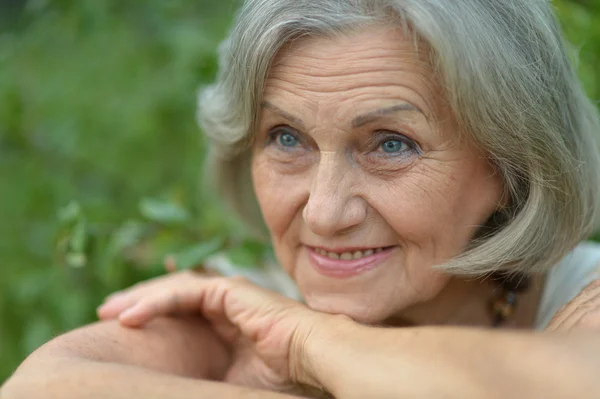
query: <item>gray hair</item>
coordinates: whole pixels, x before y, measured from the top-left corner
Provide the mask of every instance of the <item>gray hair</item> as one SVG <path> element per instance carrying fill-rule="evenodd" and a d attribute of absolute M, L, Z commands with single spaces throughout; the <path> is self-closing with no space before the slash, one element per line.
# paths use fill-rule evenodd
<path fill-rule="evenodd" d="M 427 43 L 432 63 L 445 91 L 446 99 L 464 134 L 486 152 L 503 179 L 510 205 L 498 209 L 461 255 L 438 267 L 448 273 L 478 275 L 498 271 L 531 273 L 545 270 L 555 264 L 595 228 L 599 208 L 600 162 L 595 140 L 599 127 L 597 110 L 585 95 L 571 63 L 549 0 L 247 0 L 239 12 L 235 26 L 220 48 L 220 68 L 216 83 L 203 89 L 199 98 L 199 120 L 210 145 L 208 172 L 218 191 L 247 223 L 258 231 L 265 229 L 252 187 L 249 171 L 250 148 L 263 90 L 271 62 L 283 45 L 304 36 L 333 36 L 374 24 L 388 23 L 410 28 L 416 39 Z"/>

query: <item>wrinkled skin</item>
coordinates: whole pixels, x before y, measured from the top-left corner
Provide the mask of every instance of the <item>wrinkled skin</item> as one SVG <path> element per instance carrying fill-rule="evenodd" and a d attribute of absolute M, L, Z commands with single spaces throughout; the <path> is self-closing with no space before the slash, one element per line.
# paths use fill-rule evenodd
<path fill-rule="evenodd" d="M 431 268 L 459 254 L 502 200 L 502 183 L 482 153 L 464 141 L 460 142 L 453 117 L 445 104 L 427 56 L 426 46 L 422 45 L 420 53 L 415 52 L 413 42 L 396 30 L 371 28 L 339 39 L 316 38 L 298 42 L 282 51 L 275 61 L 265 89 L 252 165 L 254 188 L 280 264 L 295 281 L 309 306 L 320 311 L 346 314 L 365 323 L 376 323 L 398 314 L 412 305 L 429 302 L 432 308 L 440 308 L 435 299 L 450 281 L 449 277 Z M 369 247 L 374 248 L 392 246 L 394 254 L 383 265 L 354 277 L 342 279 L 326 277 L 315 271 L 308 258 L 309 248 Z M 392 152 L 384 151 L 386 145 L 399 150 Z"/>
<path fill-rule="evenodd" d="M 130 327 L 141 327 L 154 318 L 179 313 L 191 313 L 202 314 L 212 325 L 218 335 L 233 350 L 232 362 L 224 378 L 225 382 L 263 389 L 292 392 L 298 392 L 301 387 L 296 386 L 294 374 L 297 370 L 303 343 L 307 340 L 315 326 L 331 316 L 310 310 L 304 305 L 259 287 L 241 278 L 227 278 L 203 275 L 186 271 L 144 282 L 110 296 L 98 310 L 99 318 L 107 320 L 119 317 L 122 326 Z"/>
<path fill-rule="evenodd" d="M 596 279 L 587 286 L 571 301 L 562 307 L 556 314 L 547 326 L 547 331 L 569 331 L 575 329 L 583 329 L 595 331 L 600 331 L 600 279 Z"/>

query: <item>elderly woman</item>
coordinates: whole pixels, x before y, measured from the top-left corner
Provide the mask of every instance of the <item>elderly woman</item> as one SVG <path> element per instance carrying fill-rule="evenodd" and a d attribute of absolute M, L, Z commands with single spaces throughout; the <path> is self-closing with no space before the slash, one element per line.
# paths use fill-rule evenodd
<path fill-rule="evenodd" d="M 600 247 L 582 241 L 591 231 L 598 212 L 600 163 L 593 137 L 600 131 L 596 111 L 585 96 L 569 60 L 548 0 L 247 0 L 222 51 L 218 82 L 201 92 L 200 119 L 211 146 L 211 171 L 222 195 L 257 232 L 266 225 L 279 264 L 296 285 L 303 301 L 292 300 L 239 278 L 211 277 L 189 272 L 171 274 L 111 296 L 99 311 L 105 321 L 60 336 L 31 355 L 4 387 L 7 398 L 51 397 L 148 398 L 250 397 L 285 398 L 299 386 L 326 392 L 338 398 L 559 398 L 600 397 L 600 284 L 594 282 L 600 261 Z"/>

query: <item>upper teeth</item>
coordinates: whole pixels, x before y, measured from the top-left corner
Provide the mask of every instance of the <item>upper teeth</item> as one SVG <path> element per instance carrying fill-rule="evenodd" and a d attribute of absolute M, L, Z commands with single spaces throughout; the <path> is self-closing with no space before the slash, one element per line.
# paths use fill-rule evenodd
<path fill-rule="evenodd" d="M 319 248 L 315 248 L 314 251 L 321 255 L 326 256 L 332 259 L 351 260 L 373 255 L 374 253 L 378 253 L 384 250 L 382 249 L 384 248 L 370 249 L 363 251 L 346 252 L 340 253 L 330 252 Z"/>

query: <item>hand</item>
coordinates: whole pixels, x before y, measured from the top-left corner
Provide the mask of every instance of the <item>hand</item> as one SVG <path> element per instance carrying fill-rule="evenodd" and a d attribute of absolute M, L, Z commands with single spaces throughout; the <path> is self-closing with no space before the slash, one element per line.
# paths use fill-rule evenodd
<path fill-rule="evenodd" d="M 580 292 L 581 293 L 559 310 L 550 322 L 545 331 L 567 331 L 577 329 L 600 330 L 600 279 L 593 281 Z"/>
<path fill-rule="evenodd" d="M 138 284 L 124 291 L 111 295 L 98 310 L 100 319 L 110 319 L 118 317 L 123 326 L 138 327 L 157 317 L 175 313 L 200 313 L 210 321 L 218 334 L 233 350 L 233 363 L 226 375 L 225 381 L 256 388 L 284 391 L 295 389 L 296 376 L 302 363 L 300 357 L 304 343 L 311 335 L 314 328 L 324 325 L 324 320 L 333 316 L 316 312 L 297 302 L 256 286 L 244 279 L 204 276 L 195 272 L 186 271 L 175 273 Z"/>

